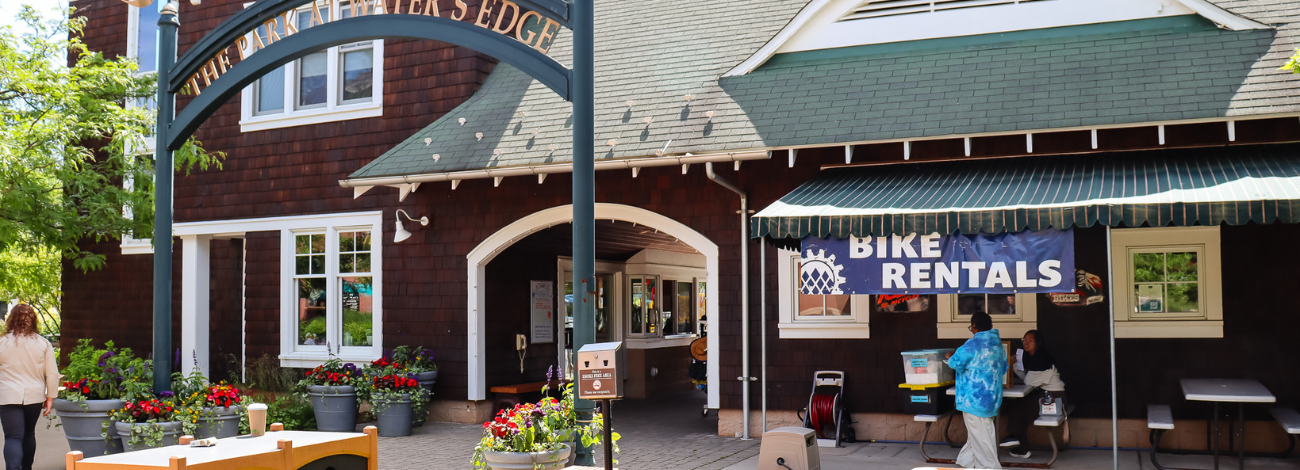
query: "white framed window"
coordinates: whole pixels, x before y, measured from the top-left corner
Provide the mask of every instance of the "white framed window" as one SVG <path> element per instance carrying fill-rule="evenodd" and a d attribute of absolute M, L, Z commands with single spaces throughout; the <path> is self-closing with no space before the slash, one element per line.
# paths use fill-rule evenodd
<path fill-rule="evenodd" d="M 800 256 L 798 251 L 781 249 L 778 253 L 778 287 L 779 337 L 783 339 L 866 339 L 870 337 L 870 307 L 868 295 L 806 295 L 801 293 Z"/>
<path fill-rule="evenodd" d="M 322 227 L 298 227 L 282 230 L 282 290 L 281 363 L 289 367 L 314 367 L 328 358 L 328 351 L 334 351 L 346 362 L 361 362 L 373 360 L 382 354 L 382 315 L 380 218 L 338 218 L 337 225 Z"/>
<path fill-rule="evenodd" d="M 968 328 L 971 322 L 971 314 L 982 310 L 990 315 L 1002 338 L 1019 338 L 1029 331 L 1037 328 L 1037 315 L 1036 294 L 1028 293 L 1018 294 L 945 294 L 937 296 L 938 339 L 967 339 L 973 336 Z"/>
<path fill-rule="evenodd" d="M 265 75 L 241 93 L 241 131 L 246 132 L 327 122 L 382 116 L 383 76 L 383 40 L 371 40 L 332 47 L 307 55 Z M 244 54 L 253 54 L 258 47 L 295 31 L 301 31 L 335 19 L 345 19 L 357 14 L 364 14 L 359 7 L 355 13 L 351 2 L 330 2 L 311 4 L 277 18 L 246 36 Z M 287 18 L 291 25 L 284 24 Z"/>
<path fill-rule="evenodd" d="M 159 12 L 155 6 L 140 8 L 128 5 L 128 27 L 126 57 L 135 61 L 138 66 L 137 76 L 156 74 L 157 62 L 156 58 Z M 122 254 L 153 254 L 151 239 L 147 237 L 137 237 L 128 232 L 121 236 L 120 245 Z M 127 153 L 138 158 L 151 158 L 155 151 L 156 140 L 153 135 L 144 135 L 125 144 Z M 156 112 L 157 108 L 156 98 L 150 97 L 131 101 L 125 104 L 130 107 L 143 108 Z M 123 183 L 128 190 L 140 184 L 137 180 L 143 178 L 151 178 L 146 186 L 151 185 L 152 175 L 137 175 L 126 179 Z M 129 207 L 124 207 L 124 216 L 131 219 L 133 215 Z"/>
<path fill-rule="evenodd" d="M 1112 230 L 1111 242 L 1114 283 L 1115 333 L 1120 338 L 1222 338 L 1223 332 L 1222 289 L 1219 227 L 1175 227 L 1120 229 Z"/>

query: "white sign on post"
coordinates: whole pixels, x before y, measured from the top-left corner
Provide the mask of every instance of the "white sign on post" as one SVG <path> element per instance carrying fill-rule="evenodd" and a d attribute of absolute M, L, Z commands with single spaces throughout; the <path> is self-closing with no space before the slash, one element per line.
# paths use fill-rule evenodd
<path fill-rule="evenodd" d="M 530 340 L 533 344 L 554 342 L 555 319 L 554 314 L 554 283 L 550 281 L 530 281 L 531 319 L 531 336 Z"/>

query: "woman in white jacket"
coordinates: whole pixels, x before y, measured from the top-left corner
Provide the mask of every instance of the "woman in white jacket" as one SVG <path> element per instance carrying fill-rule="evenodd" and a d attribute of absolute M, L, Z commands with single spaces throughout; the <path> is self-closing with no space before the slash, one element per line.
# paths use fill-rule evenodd
<path fill-rule="evenodd" d="M 59 376 L 55 354 L 49 341 L 37 334 L 37 318 L 33 308 L 25 304 L 19 304 L 13 308 L 6 321 L 4 335 L 0 337 L 0 425 L 3 429 L 4 437 L 3 456 L 6 470 L 32 470 L 35 453 L 35 427 L 42 414 L 48 415 L 58 391 Z"/>

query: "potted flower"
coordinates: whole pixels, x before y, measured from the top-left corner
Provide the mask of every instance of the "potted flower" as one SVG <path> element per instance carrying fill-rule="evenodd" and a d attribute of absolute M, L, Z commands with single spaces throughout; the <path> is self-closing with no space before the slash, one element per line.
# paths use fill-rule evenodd
<path fill-rule="evenodd" d="M 176 401 L 175 405 L 177 418 L 182 424 L 183 433 L 199 439 L 210 438 L 227 438 L 239 435 L 239 426 L 244 410 L 243 404 L 244 398 L 237 387 L 223 383 L 210 384 L 199 368 L 195 366 L 186 377 L 178 373 L 173 374 L 172 388 L 175 393 Z"/>
<path fill-rule="evenodd" d="M 129 400 L 119 409 L 113 412 L 111 416 L 115 422 L 114 429 L 123 442 L 126 452 L 177 444 L 182 428 L 182 423 L 176 419 L 174 406 L 172 402 L 172 392 L 162 392 L 160 398 L 152 398 L 145 400 Z"/>
<path fill-rule="evenodd" d="M 132 357 L 131 349 L 117 349 L 112 341 L 106 342 L 102 349 L 95 348 L 88 339 L 82 339 L 68 356 L 68 365 L 63 371 L 63 381 L 53 406 L 71 450 L 80 451 L 87 456 L 93 456 L 121 452 L 122 444 L 114 432 L 106 439 L 104 430 L 112 427 L 111 412 L 122 407 L 126 384 L 134 377 L 150 375 L 150 362 Z"/>
<path fill-rule="evenodd" d="M 411 426 L 416 427 L 422 426 L 428 418 L 427 406 L 432 395 L 431 388 L 437 376 L 436 366 L 430 359 L 431 354 L 421 348 L 412 348 L 408 346 L 399 346 L 394 349 L 392 357 L 384 356 L 372 362 L 364 368 L 363 374 L 371 380 L 375 378 L 387 376 L 399 376 L 416 380 L 419 386 L 415 391 L 412 401 Z"/>
<path fill-rule="evenodd" d="M 359 406 L 359 399 L 356 384 L 359 375 L 356 366 L 350 363 L 344 363 L 336 357 L 331 356 L 329 360 L 306 373 L 306 377 L 298 382 L 297 387 L 298 391 L 305 391 L 311 402 L 316 419 L 317 429 L 321 431 L 342 432 L 355 432 Z"/>
<path fill-rule="evenodd" d="M 473 455 L 471 463 L 476 470 L 491 469 L 495 470 L 518 469 L 560 469 L 568 466 L 573 448 L 579 438 L 587 446 L 599 444 L 602 438 L 603 422 L 599 414 L 594 416 L 590 426 L 579 427 L 573 404 L 572 383 L 562 387 L 562 399 L 547 397 L 536 403 L 522 403 L 509 410 L 501 410 L 494 419 L 483 424 L 484 434 Z M 618 433 L 612 433 L 614 452 L 618 451 L 616 443 L 619 438 Z"/>
<path fill-rule="evenodd" d="M 374 377 L 371 382 L 370 402 L 377 421 L 379 435 L 383 437 L 399 437 L 411 435 L 413 421 L 413 409 L 420 409 L 427 403 L 426 396 L 416 379 L 404 375 L 390 374 Z"/>
<path fill-rule="evenodd" d="M 403 345 L 394 348 L 392 355 L 392 362 L 402 366 L 406 372 L 416 374 L 416 379 L 424 389 L 430 392 L 438 376 L 438 369 L 432 358 L 432 353 L 422 347 L 412 347 Z"/>

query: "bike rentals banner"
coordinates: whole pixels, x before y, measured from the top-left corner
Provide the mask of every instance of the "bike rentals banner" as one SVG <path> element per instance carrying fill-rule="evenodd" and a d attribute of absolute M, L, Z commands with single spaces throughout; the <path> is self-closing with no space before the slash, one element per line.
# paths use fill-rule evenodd
<path fill-rule="evenodd" d="M 966 235 L 959 232 L 951 234 L 869 236 L 844 239 L 806 237 L 802 241 L 800 276 L 801 294 L 893 294 L 1020 293 L 1071 292 L 1074 288 L 1074 239 L 1072 229 L 1060 230 L 1050 229 L 1043 231 L 1027 231 L 1012 233 Z"/>

